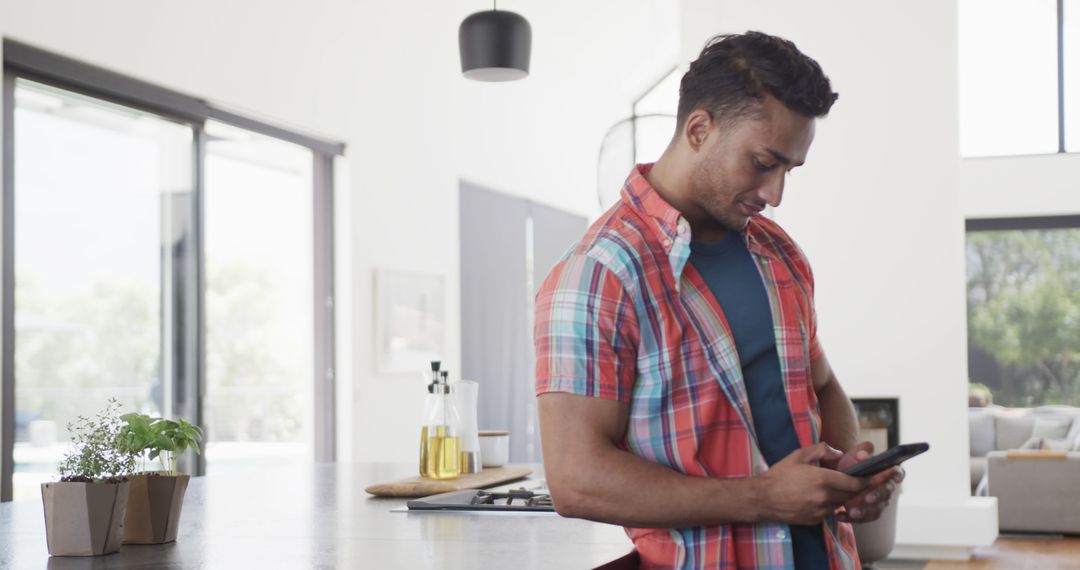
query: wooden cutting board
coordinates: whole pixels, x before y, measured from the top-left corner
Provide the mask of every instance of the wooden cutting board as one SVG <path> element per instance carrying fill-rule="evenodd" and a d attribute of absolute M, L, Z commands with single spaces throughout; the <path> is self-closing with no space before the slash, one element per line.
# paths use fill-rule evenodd
<path fill-rule="evenodd" d="M 506 465 L 501 467 L 485 468 L 479 473 L 462 475 L 454 479 L 444 480 L 437 480 L 418 476 L 389 483 L 372 485 L 366 488 L 367 492 L 376 496 L 397 497 L 423 497 L 443 493 L 468 489 L 478 489 L 492 486 L 528 476 L 532 473 L 532 469 L 524 466 Z"/>

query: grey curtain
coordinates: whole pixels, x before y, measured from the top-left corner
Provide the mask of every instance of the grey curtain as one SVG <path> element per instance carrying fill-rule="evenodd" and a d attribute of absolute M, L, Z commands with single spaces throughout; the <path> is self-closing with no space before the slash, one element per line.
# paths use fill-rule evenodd
<path fill-rule="evenodd" d="M 534 392 L 534 353 L 532 340 L 533 296 L 550 269 L 571 245 L 583 235 L 587 225 L 586 218 L 462 182 L 460 186 L 462 377 L 479 382 L 478 421 L 480 429 L 505 429 L 510 431 L 510 459 L 514 462 L 541 462 L 541 458 Z"/>

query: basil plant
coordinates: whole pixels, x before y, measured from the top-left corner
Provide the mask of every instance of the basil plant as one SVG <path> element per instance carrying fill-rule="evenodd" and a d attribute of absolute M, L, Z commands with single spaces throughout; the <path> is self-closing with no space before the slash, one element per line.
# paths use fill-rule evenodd
<path fill-rule="evenodd" d="M 159 459 L 167 475 L 176 475 L 177 456 L 191 447 L 197 454 L 201 451 L 199 445 L 203 438 L 203 432 L 199 427 L 189 423 L 183 419 L 171 420 L 151 417 L 143 414 L 129 413 L 120 417 L 124 424 L 120 431 L 119 440 L 124 449 L 139 456 L 139 471 L 146 471 L 149 462 Z"/>

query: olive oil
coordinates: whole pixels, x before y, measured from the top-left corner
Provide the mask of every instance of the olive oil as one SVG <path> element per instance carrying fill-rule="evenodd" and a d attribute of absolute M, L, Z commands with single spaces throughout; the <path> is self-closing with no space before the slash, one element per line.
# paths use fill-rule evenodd
<path fill-rule="evenodd" d="M 427 477 L 435 479 L 450 479 L 458 477 L 461 471 L 460 456 L 460 436 L 448 435 L 446 426 L 435 426 L 434 433 L 428 432 L 426 465 Z"/>

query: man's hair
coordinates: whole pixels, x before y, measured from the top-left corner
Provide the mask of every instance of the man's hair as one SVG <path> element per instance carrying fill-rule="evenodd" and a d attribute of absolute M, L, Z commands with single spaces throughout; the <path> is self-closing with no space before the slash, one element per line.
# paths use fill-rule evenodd
<path fill-rule="evenodd" d="M 726 34 L 712 37 L 681 80 L 677 124 L 681 129 L 690 114 L 697 109 L 704 109 L 710 112 L 715 122 L 733 122 L 747 117 L 760 110 L 760 105 L 767 95 L 776 98 L 792 111 L 811 118 L 822 117 L 827 114 L 839 95 L 831 90 L 829 80 L 817 62 L 799 51 L 792 41 L 755 31 L 750 31 L 743 34 Z"/>

